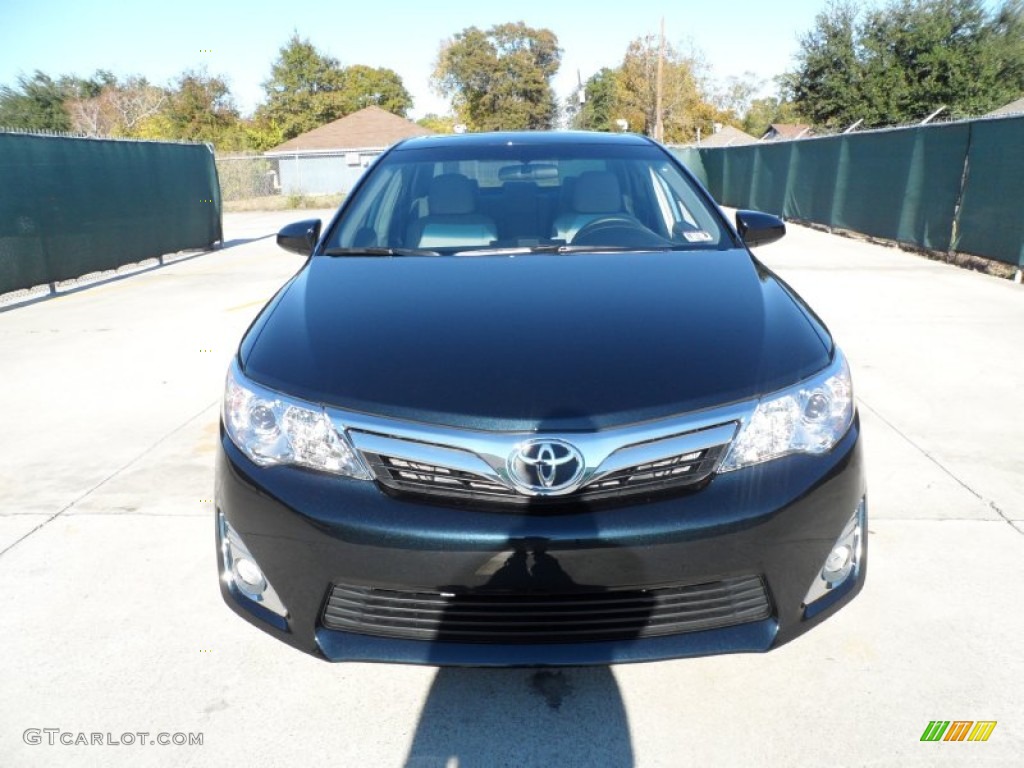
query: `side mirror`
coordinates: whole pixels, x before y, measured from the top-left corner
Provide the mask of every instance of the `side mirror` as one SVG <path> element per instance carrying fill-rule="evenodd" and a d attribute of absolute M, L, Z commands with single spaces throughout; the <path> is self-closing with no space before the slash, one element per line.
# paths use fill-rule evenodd
<path fill-rule="evenodd" d="M 309 257 L 319 239 L 322 225 L 320 218 L 290 223 L 282 228 L 276 236 L 277 245 L 283 249 L 292 252 Z"/>
<path fill-rule="evenodd" d="M 777 216 L 756 211 L 744 210 L 738 210 L 735 215 L 736 227 L 740 236 L 748 247 L 754 247 L 774 242 L 782 238 L 786 232 L 785 222 Z"/>

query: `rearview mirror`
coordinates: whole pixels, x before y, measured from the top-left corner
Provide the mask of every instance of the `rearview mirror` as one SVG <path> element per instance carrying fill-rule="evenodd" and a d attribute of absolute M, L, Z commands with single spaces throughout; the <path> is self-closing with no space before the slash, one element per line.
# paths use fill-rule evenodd
<path fill-rule="evenodd" d="M 504 181 L 537 181 L 558 179 L 558 167 L 549 163 L 535 163 L 525 162 L 519 165 L 505 166 L 499 169 L 499 180 Z"/>
<path fill-rule="evenodd" d="M 777 216 L 756 211 L 744 210 L 738 210 L 735 215 L 736 227 L 740 236 L 748 247 L 754 247 L 774 242 L 782 238 L 786 232 L 785 222 Z"/>
<path fill-rule="evenodd" d="M 320 219 L 311 219 L 288 224 L 279 231 L 276 237 L 277 245 L 285 250 L 305 256 L 310 255 L 319 239 L 322 225 Z"/>

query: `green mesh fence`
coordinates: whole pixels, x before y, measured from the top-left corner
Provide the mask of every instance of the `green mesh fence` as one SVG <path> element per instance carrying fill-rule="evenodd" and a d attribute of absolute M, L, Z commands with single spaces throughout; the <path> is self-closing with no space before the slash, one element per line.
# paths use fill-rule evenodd
<path fill-rule="evenodd" d="M 701 153 L 697 148 L 673 148 L 672 151 L 681 161 L 698 179 L 706 188 L 708 185 L 708 180 Z"/>
<path fill-rule="evenodd" d="M 791 149 L 791 175 L 787 185 L 787 195 L 782 215 L 799 220 L 822 223 L 832 222 L 833 201 L 836 195 L 841 143 L 837 141 L 819 139 L 800 141 L 798 152 Z"/>
<path fill-rule="evenodd" d="M 958 251 L 982 255 L 1005 262 L 1024 266 L 1024 125 L 1024 117 L 975 122 L 972 127 L 967 169 L 957 229 L 953 246 Z"/>
<path fill-rule="evenodd" d="M 758 148 L 753 146 L 742 146 L 724 154 L 724 159 L 722 171 L 723 181 L 723 188 L 722 197 L 723 201 L 728 200 L 750 199 L 753 193 L 754 171 Z"/>
<path fill-rule="evenodd" d="M 792 153 L 788 151 L 774 151 L 776 147 L 764 145 L 751 145 L 753 167 L 751 173 L 751 199 L 753 208 L 780 215 L 783 213 L 789 185 L 789 173 Z M 789 149 L 783 146 L 783 150 Z"/>
<path fill-rule="evenodd" d="M 136 142 L 0 133 L 0 282 L 0 293 L 65 280 L 186 249 L 207 247 L 222 239 L 220 192 L 212 153 L 206 146 L 150 142 Z"/>
<path fill-rule="evenodd" d="M 838 139 L 841 145 L 831 226 L 943 251 L 949 249 L 954 214 L 962 177 L 969 129 L 966 123 L 845 136 Z"/>
<path fill-rule="evenodd" d="M 721 204 L 739 208 L 751 208 L 935 250 L 969 253 L 1024 266 L 1024 220 L 1017 209 L 1024 198 L 1024 116 L 881 131 L 822 138 L 724 148 L 675 150 Z"/>

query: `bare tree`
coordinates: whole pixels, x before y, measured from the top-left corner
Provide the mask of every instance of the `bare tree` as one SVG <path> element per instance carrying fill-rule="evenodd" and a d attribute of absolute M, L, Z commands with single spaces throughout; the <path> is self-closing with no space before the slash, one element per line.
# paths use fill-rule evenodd
<path fill-rule="evenodd" d="M 74 130 L 92 136 L 132 136 L 143 121 L 157 114 L 167 102 L 167 95 L 164 89 L 149 84 L 144 78 L 132 77 L 123 82 L 104 86 L 98 95 L 90 98 L 69 99 L 66 105 Z"/>

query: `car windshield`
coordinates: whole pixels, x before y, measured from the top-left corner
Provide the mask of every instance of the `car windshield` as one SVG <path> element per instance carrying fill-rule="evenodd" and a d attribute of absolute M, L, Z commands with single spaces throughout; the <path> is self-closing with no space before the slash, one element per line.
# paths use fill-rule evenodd
<path fill-rule="evenodd" d="M 652 144 L 619 144 L 592 142 L 517 143 L 513 141 L 486 143 L 453 137 L 449 142 L 423 146 L 402 146 L 380 158 L 354 193 L 327 239 L 324 252 L 331 255 L 404 255 L 449 254 L 468 255 L 509 252 L 592 250 L 678 250 L 730 248 L 732 244 L 729 234 L 696 187 L 662 148 Z"/>

